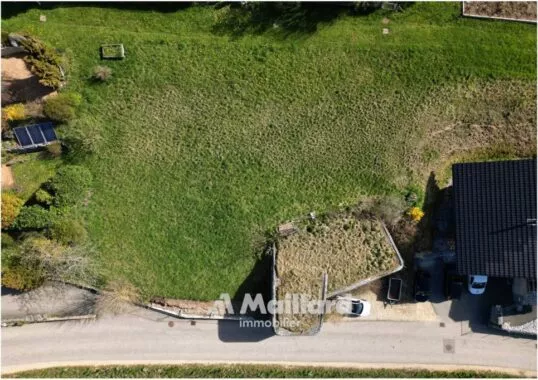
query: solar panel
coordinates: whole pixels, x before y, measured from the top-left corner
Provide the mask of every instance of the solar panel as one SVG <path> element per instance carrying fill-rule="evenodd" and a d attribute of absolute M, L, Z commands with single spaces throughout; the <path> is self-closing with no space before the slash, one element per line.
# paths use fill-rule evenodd
<path fill-rule="evenodd" d="M 48 124 L 43 124 L 41 125 L 41 129 L 45 138 L 47 142 L 51 142 L 57 140 L 57 139 L 52 123 L 46 123 Z"/>
<path fill-rule="evenodd" d="M 21 147 L 33 147 L 37 146 L 44 145 L 57 140 L 57 138 L 52 123 L 44 123 L 42 124 L 38 124 L 21 127 L 14 128 L 14 132 L 18 142 Z"/>
<path fill-rule="evenodd" d="M 32 145 L 32 142 L 29 136 L 25 127 L 14 128 L 14 132 L 19 144 L 19 145 L 24 146 Z"/>
<path fill-rule="evenodd" d="M 26 127 L 31 137 L 33 142 L 37 145 L 45 143 L 45 140 L 41 132 L 39 125 L 34 125 Z"/>

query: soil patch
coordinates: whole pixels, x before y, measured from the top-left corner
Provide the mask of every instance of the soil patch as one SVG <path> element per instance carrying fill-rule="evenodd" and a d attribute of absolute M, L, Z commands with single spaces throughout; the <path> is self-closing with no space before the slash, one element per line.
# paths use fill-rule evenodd
<path fill-rule="evenodd" d="M 14 183 L 14 178 L 10 167 L 6 165 L 2 165 L 1 171 L 2 173 L 2 189 L 9 189 L 13 187 L 15 182 Z"/>
<path fill-rule="evenodd" d="M 505 18 L 524 21 L 532 21 L 536 22 L 537 14 L 537 6 L 536 2 L 464 2 L 464 15 L 469 16 L 478 16 L 496 18 Z"/>
<path fill-rule="evenodd" d="M 28 68 L 21 55 L 16 57 L 2 58 L 2 70 L 1 74 L 2 78 L 2 105 L 8 105 L 14 103 L 24 103 L 38 100 L 54 92 L 52 88 L 44 86 L 39 82 L 39 78 L 33 74 Z"/>

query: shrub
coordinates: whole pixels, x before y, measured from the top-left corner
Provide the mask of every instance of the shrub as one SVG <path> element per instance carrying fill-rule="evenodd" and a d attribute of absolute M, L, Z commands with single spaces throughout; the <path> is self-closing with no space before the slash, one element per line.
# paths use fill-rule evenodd
<path fill-rule="evenodd" d="M 11 248 L 16 246 L 15 241 L 12 236 L 7 233 L 3 232 L 1 234 L 1 245 L 2 249 Z"/>
<path fill-rule="evenodd" d="M 57 142 L 55 142 L 46 146 L 46 148 L 48 153 L 51 157 L 57 157 L 61 156 L 62 152 L 62 147 L 61 143 Z"/>
<path fill-rule="evenodd" d="M 421 220 L 425 214 L 420 208 L 416 207 L 411 207 L 406 213 L 412 220 L 417 222 Z"/>
<path fill-rule="evenodd" d="M 95 66 L 93 70 L 93 79 L 99 81 L 104 82 L 111 78 L 112 72 L 112 71 L 109 67 L 105 66 Z"/>
<path fill-rule="evenodd" d="M 45 102 L 43 110 L 46 116 L 51 119 L 62 123 L 70 121 L 74 118 L 76 113 L 76 108 L 81 104 L 81 98 L 80 94 L 74 93 L 61 93 L 53 97 L 49 97 Z"/>
<path fill-rule="evenodd" d="M 74 205 L 85 199 L 92 182 L 92 176 L 89 170 L 82 166 L 72 165 L 68 165 L 60 168 L 50 183 L 50 189 L 55 193 L 54 205 L 61 207 Z"/>
<path fill-rule="evenodd" d="M 23 205 L 23 201 L 17 196 L 13 194 L 9 193 L 3 193 L 2 196 L 2 205 L 1 214 L 2 212 L 1 221 L 1 225 L 3 229 L 10 227 L 17 217 Z"/>
<path fill-rule="evenodd" d="M 49 226 L 51 222 L 50 212 L 46 209 L 42 207 L 37 205 L 31 206 L 26 206 L 22 208 L 19 214 L 15 220 L 12 227 L 16 229 L 25 230 L 36 230 L 43 229 Z"/>
<path fill-rule="evenodd" d="M 49 206 L 52 205 L 52 204 L 54 197 L 47 191 L 43 189 L 38 189 L 35 194 L 35 198 L 37 202 L 43 205 Z"/>
<path fill-rule="evenodd" d="M 60 243 L 67 245 L 75 245 L 84 243 L 87 239 L 87 232 L 83 225 L 79 220 L 71 219 L 67 217 L 63 217 L 54 221 L 49 229 L 50 237 Z"/>
<path fill-rule="evenodd" d="M 44 278 L 40 270 L 36 268 L 29 268 L 18 265 L 10 268 L 4 268 L 1 281 L 2 285 L 8 288 L 14 289 L 22 291 L 27 291 L 38 287 L 44 282 Z"/>
<path fill-rule="evenodd" d="M 102 291 L 97 300 L 96 308 L 99 315 L 109 314 L 107 313 L 118 314 L 128 312 L 130 307 L 134 304 L 140 302 L 141 298 L 139 290 L 129 282 L 123 279 L 115 279 L 108 283 L 105 289 Z"/>
<path fill-rule="evenodd" d="M 2 117 L 3 119 L 8 121 L 19 120 L 23 120 L 26 116 L 25 108 L 24 104 L 20 103 L 19 103 L 7 106 L 3 109 Z"/>
<path fill-rule="evenodd" d="M 32 73 L 33 73 L 40 78 L 40 83 L 46 86 L 54 88 L 60 88 L 63 79 L 63 75 L 60 67 L 62 63 L 62 57 L 52 48 L 40 41 L 30 36 L 26 35 L 25 40 L 21 41 L 21 45 L 30 53 L 23 59 L 30 65 Z"/>

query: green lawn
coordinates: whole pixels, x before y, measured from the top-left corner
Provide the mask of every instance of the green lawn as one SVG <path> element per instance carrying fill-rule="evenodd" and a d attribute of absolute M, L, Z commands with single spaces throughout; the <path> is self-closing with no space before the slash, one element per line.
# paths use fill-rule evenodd
<path fill-rule="evenodd" d="M 535 151 L 536 98 L 536 26 L 522 23 L 496 22 L 459 18 L 459 3 L 418 3 L 397 14 L 379 11 L 366 16 L 344 16 L 319 26 L 317 32 L 286 35 L 276 28 L 260 34 L 248 33 L 238 37 L 214 28 L 226 18 L 226 9 L 216 10 L 210 6 L 194 6 L 173 12 L 76 6 L 29 10 L 2 21 L 3 29 L 13 31 L 26 30 L 65 51 L 71 59 L 68 88 L 82 93 L 84 100 L 78 120 L 68 127 L 93 137 L 97 152 L 81 163 L 92 170 L 96 182 L 87 215 L 89 234 L 99 250 L 104 272 L 109 278 L 126 277 L 148 296 L 157 295 L 180 298 L 213 299 L 223 292 L 235 293 L 255 264 L 255 250 L 265 231 L 290 218 L 356 201 L 365 195 L 403 194 L 408 187 L 424 188 L 429 171 L 458 151 L 499 144 L 523 157 Z M 99 45 L 106 43 L 124 43 L 126 58 L 121 61 L 99 61 Z M 113 69 L 113 78 L 108 84 L 96 84 L 88 80 L 94 66 L 104 63 Z M 493 132 L 477 133 L 476 125 L 495 125 Z M 39 14 L 47 15 L 47 22 L 39 22 Z M 391 30 L 389 35 L 382 35 L 383 26 Z M 382 24 L 383 17 L 390 17 L 389 25 Z M 431 131 L 448 129 L 437 136 Z"/>
<path fill-rule="evenodd" d="M 506 373 L 487 371 L 459 370 L 453 371 L 437 371 L 406 369 L 366 369 L 307 367 L 286 367 L 255 365 L 228 365 L 224 366 L 208 365 L 185 365 L 181 366 L 135 366 L 75 367 L 61 367 L 17 373 L 13 375 L 4 375 L 4 377 L 39 378 L 509 378 L 514 376 Z"/>
<path fill-rule="evenodd" d="M 12 165 L 12 169 L 15 183 L 18 195 L 26 202 L 41 186 L 45 182 L 54 176 L 57 169 L 61 164 L 61 159 L 49 157 L 39 152 L 26 154 L 24 157 L 25 161 Z"/>

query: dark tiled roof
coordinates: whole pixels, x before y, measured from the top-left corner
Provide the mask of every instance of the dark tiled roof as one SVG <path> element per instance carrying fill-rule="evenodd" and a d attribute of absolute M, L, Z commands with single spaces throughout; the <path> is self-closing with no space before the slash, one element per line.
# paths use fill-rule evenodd
<path fill-rule="evenodd" d="M 536 278 L 536 220 L 537 208 L 536 159 L 508 161 L 453 164 L 453 182 L 456 223 L 456 250 L 458 271 L 463 274 L 480 274 L 495 277 L 513 277 Z"/>

